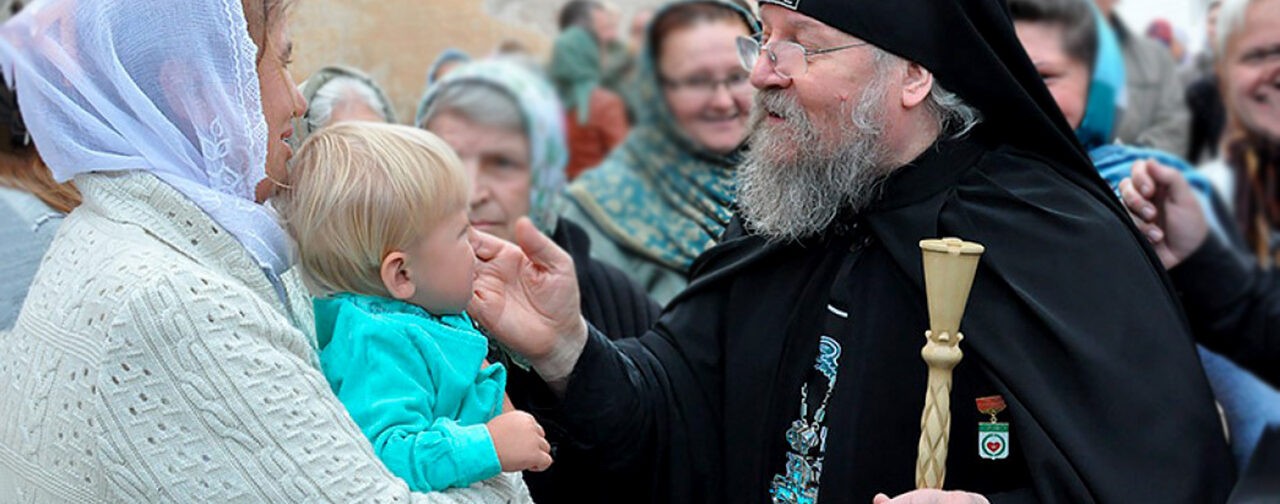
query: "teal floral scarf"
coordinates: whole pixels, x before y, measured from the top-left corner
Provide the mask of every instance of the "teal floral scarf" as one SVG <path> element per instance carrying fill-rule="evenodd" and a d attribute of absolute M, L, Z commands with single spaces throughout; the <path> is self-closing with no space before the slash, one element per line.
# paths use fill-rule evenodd
<path fill-rule="evenodd" d="M 687 271 L 698 256 L 717 242 L 730 220 L 736 193 L 735 177 L 737 164 L 741 161 L 741 149 L 727 155 L 715 154 L 696 144 L 678 127 L 663 94 L 656 66 L 656 55 L 652 54 L 653 27 L 672 7 L 692 3 L 711 3 L 738 11 L 754 32 L 759 27 L 749 12 L 726 2 L 695 0 L 671 4 L 655 15 L 648 34 L 649 41 L 637 64 L 636 92 L 640 103 L 653 104 L 638 110 L 637 123 L 625 141 L 598 167 L 584 173 L 569 187 L 568 194 L 603 230 L 624 248 L 679 271 Z"/>

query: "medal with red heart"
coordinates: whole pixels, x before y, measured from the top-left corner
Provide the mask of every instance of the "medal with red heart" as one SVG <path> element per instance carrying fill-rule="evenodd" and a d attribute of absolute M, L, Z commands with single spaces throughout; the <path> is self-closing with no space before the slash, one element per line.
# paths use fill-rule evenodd
<path fill-rule="evenodd" d="M 999 395 L 975 399 L 979 412 L 991 416 L 991 422 L 979 423 L 978 435 L 979 453 L 981 458 L 991 460 L 999 460 L 1006 459 L 1009 454 L 1009 423 L 998 422 L 997 415 L 1005 409 L 1006 405 L 1003 397 Z"/>

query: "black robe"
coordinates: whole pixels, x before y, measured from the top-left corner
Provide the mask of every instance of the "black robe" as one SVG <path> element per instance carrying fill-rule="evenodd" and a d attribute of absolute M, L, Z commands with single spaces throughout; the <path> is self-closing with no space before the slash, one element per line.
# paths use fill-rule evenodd
<path fill-rule="evenodd" d="M 876 492 L 895 494 L 912 489 L 926 368 L 919 355 L 927 320 L 918 240 L 954 236 L 986 245 L 963 323 L 965 359 L 956 370 L 947 487 L 986 493 L 996 502 L 1223 502 L 1235 475 L 1227 444 L 1183 314 L 1162 266 L 1109 187 L 1101 180 L 1018 41 L 1003 0 L 761 0 L 775 8 L 789 8 L 925 67 L 942 86 L 982 113 L 982 122 L 961 140 L 942 142 L 889 176 L 878 204 L 801 243 L 770 244 L 736 221 L 723 241 L 694 263 L 689 289 L 671 302 L 652 331 L 639 339 L 612 341 L 593 331 L 557 408 L 537 413 L 560 424 L 599 467 L 620 474 L 649 474 L 655 502 L 767 503 L 771 479 L 782 471 L 788 449 L 783 435 L 797 417 L 801 384 L 814 382 L 818 336 L 827 334 L 844 346 L 829 412 L 826 460 L 820 502 L 868 504 Z M 1011 424 L 1011 456 L 994 462 L 977 457 L 977 396 L 1002 394 L 1010 409 L 1000 416 Z"/>
<path fill-rule="evenodd" d="M 788 449 L 783 434 L 797 416 L 801 384 L 812 380 L 818 334 L 828 334 L 843 344 L 838 380 L 829 406 L 826 463 L 820 492 L 822 503 L 868 503 L 876 492 L 895 494 L 912 489 L 927 370 L 919 354 L 928 325 L 918 240 L 954 235 L 986 245 L 963 324 L 965 357 L 953 376 L 951 444 L 946 487 L 984 493 L 995 502 L 1223 502 L 1235 473 L 1209 389 L 1175 299 L 1127 224 L 1032 154 L 974 139 L 941 143 L 892 176 L 877 207 L 842 221 L 821 237 L 796 244 L 769 244 L 735 222 L 725 240 L 696 263 L 690 288 L 671 303 L 653 331 L 639 339 L 611 341 L 594 331 L 578 363 L 559 409 L 540 412 L 562 425 L 600 467 L 625 475 L 647 466 L 655 502 L 769 502 L 770 480 L 782 471 Z M 976 397 L 1002 394 L 1010 409 L 1000 417 L 1011 424 L 1011 457 L 996 461 L 978 458 Z"/>

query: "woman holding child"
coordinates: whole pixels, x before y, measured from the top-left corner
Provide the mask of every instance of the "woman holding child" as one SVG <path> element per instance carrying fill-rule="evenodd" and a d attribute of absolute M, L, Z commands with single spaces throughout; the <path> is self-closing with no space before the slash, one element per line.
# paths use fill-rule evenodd
<path fill-rule="evenodd" d="M 520 502 L 527 495 L 518 478 L 490 478 L 468 488 L 416 495 L 380 462 L 318 368 L 310 298 L 289 267 L 289 239 L 264 202 L 288 179 L 290 121 L 305 108 L 287 69 L 290 53 L 284 0 L 215 0 L 158 4 L 139 0 L 41 0 L 0 28 L 0 63 L 16 88 L 22 109 L 41 111 L 27 116 L 27 127 L 57 179 L 75 179 L 85 202 L 66 218 L 37 276 L 13 332 L 0 335 L 0 482 L 0 502 L 303 502 Z"/>
<path fill-rule="evenodd" d="M 531 416 L 504 403 L 506 367 L 485 362 L 489 342 L 464 311 L 471 299 L 475 259 L 467 215 L 468 181 L 460 160 L 439 137 L 411 127 L 371 123 L 345 123 L 320 130 L 304 143 L 293 167 L 292 187 L 282 190 L 276 203 L 299 246 L 299 267 L 317 299 L 314 304 L 321 368 L 334 391 L 387 467 L 416 491 L 426 492 L 460 488 L 491 478 L 520 478 L 502 471 L 544 471 L 552 461 L 544 431 Z"/>

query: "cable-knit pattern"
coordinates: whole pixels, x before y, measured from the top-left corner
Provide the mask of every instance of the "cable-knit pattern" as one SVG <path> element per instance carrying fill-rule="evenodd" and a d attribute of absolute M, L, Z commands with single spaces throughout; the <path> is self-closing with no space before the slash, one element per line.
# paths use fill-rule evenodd
<path fill-rule="evenodd" d="M 468 488 L 435 494 L 413 494 L 380 463 L 315 366 L 310 305 L 295 275 L 285 276 L 293 311 L 306 333 L 295 328 L 266 277 L 234 239 L 173 190 L 150 175 L 135 173 L 78 177 L 87 203 L 67 218 L 33 287 L 13 332 L 0 334 L 0 502 L 442 502 L 451 503 L 528 502 L 528 492 L 518 474 L 506 474 Z"/>

